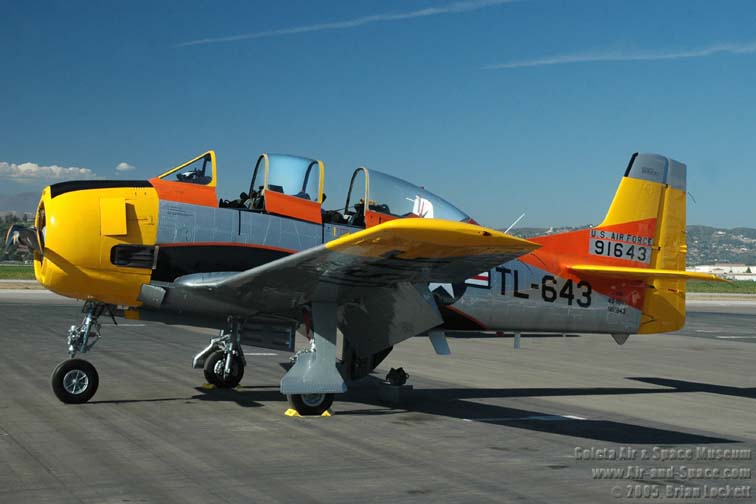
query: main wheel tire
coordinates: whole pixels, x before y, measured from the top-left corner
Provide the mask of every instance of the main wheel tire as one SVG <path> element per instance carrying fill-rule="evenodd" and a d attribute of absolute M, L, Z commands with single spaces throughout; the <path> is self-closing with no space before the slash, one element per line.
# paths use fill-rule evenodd
<path fill-rule="evenodd" d="M 221 351 L 216 351 L 209 356 L 205 362 L 204 373 L 207 382 L 219 388 L 226 388 L 228 389 L 236 387 L 240 382 L 244 373 L 244 364 L 241 358 L 236 355 L 232 356 L 230 375 L 224 378 L 225 358 L 225 353 Z"/>
<path fill-rule="evenodd" d="M 98 373 L 93 365 L 87 361 L 80 359 L 70 359 L 59 364 L 52 373 L 51 380 L 52 389 L 57 398 L 64 403 L 69 404 L 78 404 L 86 402 L 92 398 L 96 392 L 98 387 L 99 381 Z"/>
<path fill-rule="evenodd" d="M 297 411 L 301 416 L 319 416 L 330 408 L 334 399 L 334 394 L 295 394 L 287 395 L 288 401 L 291 407 Z"/>

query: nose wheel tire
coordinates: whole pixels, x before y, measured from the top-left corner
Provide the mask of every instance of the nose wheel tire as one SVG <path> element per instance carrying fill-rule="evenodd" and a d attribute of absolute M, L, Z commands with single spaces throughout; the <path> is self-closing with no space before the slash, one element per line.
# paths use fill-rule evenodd
<path fill-rule="evenodd" d="M 244 365 L 242 360 L 238 355 L 233 355 L 230 372 L 228 376 L 224 376 L 226 354 L 221 351 L 216 351 L 208 357 L 205 363 L 204 372 L 205 378 L 207 382 L 219 388 L 224 388 L 228 389 L 236 387 L 240 382 L 244 373 Z"/>
<path fill-rule="evenodd" d="M 291 407 L 297 411 L 301 416 L 319 416 L 330 408 L 334 399 L 334 394 L 295 394 L 287 395 L 288 401 Z"/>
<path fill-rule="evenodd" d="M 52 389 L 57 398 L 64 403 L 69 404 L 78 404 L 86 402 L 92 398 L 96 392 L 98 387 L 99 381 L 98 373 L 93 365 L 87 361 L 80 359 L 70 359 L 59 364 L 52 373 L 51 380 Z"/>

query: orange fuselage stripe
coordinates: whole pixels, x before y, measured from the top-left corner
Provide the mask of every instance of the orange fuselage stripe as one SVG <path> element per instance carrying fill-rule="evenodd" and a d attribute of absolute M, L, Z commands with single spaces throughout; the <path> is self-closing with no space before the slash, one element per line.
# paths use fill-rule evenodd
<path fill-rule="evenodd" d="M 160 200 L 164 200 L 213 207 L 218 207 L 218 202 L 216 188 L 214 187 L 183 182 L 169 181 L 157 178 L 153 178 L 149 180 L 157 192 Z"/>

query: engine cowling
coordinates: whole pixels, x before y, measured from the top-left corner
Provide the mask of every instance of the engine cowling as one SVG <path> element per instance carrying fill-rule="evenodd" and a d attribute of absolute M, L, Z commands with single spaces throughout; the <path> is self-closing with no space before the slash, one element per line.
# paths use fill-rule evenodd
<path fill-rule="evenodd" d="M 35 253 L 34 269 L 37 280 L 50 290 L 64 296 L 118 305 L 138 306 L 137 296 L 141 285 L 149 282 L 154 261 L 158 216 L 158 196 L 154 188 L 147 181 L 77 181 L 51 185 L 43 190 L 35 221 L 40 248 Z"/>

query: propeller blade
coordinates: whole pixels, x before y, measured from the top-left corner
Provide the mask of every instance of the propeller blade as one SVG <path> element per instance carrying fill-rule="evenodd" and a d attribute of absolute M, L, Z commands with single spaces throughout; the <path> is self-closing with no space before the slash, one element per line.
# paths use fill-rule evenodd
<path fill-rule="evenodd" d="M 34 227 L 25 227 L 17 224 L 11 226 L 6 237 L 5 244 L 5 249 L 15 248 L 19 246 L 19 245 L 24 246 L 34 251 L 42 253 L 38 238 L 37 231 Z"/>

